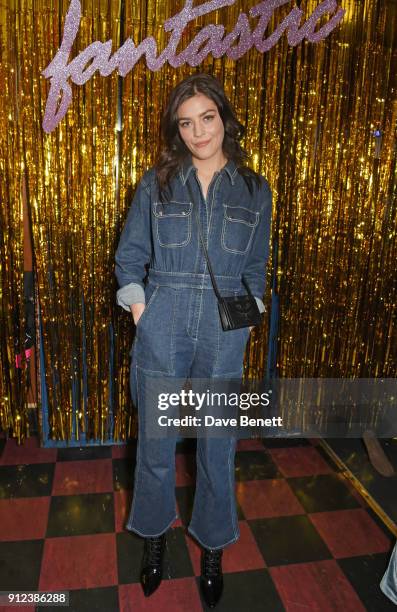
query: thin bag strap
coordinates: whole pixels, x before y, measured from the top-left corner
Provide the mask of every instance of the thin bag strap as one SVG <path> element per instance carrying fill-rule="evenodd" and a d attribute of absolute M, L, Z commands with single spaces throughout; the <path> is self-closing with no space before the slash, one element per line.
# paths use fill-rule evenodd
<path fill-rule="evenodd" d="M 199 235 L 204 253 L 207 263 L 208 269 L 216 296 L 219 301 L 223 300 L 221 296 L 216 283 L 211 264 L 209 258 L 208 253 L 201 230 L 201 226 L 198 213 L 198 208 L 195 203 L 191 187 L 189 183 L 189 178 L 187 181 L 187 185 L 189 192 L 190 197 L 195 211 L 198 229 Z"/>

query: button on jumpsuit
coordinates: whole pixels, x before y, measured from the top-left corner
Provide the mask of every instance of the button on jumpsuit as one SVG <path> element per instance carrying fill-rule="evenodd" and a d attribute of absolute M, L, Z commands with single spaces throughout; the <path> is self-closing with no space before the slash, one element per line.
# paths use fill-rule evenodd
<path fill-rule="evenodd" d="M 271 223 L 271 191 L 265 178 L 261 177 L 261 189 L 254 184 L 252 196 L 245 181 L 232 160 L 214 174 L 205 198 L 190 154 L 170 182 L 172 197 L 165 203 L 160 203 L 154 167 L 147 171 L 139 183 L 121 235 L 116 254 L 116 274 L 120 287 L 117 296 L 118 303 L 128 311 L 131 303 L 145 302 L 146 307 L 138 321 L 131 354 L 130 385 L 133 400 L 138 409 L 138 441 L 132 505 L 126 528 L 142 536 L 157 536 L 165 532 L 177 518 L 175 495 L 175 451 L 176 437 L 152 438 L 145 436 L 145 422 L 148 412 L 142 408 L 143 398 L 141 394 L 151 376 L 184 379 L 237 379 L 242 377 L 244 354 L 250 331 L 248 327 L 225 332 L 222 328 L 216 299 L 199 238 L 195 214 L 186 183 L 190 183 L 216 281 L 222 296 L 245 295 L 246 291 L 241 281 L 243 274 L 262 312 Z M 236 509 L 234 471 L 236 436 L 221 439 L 197 434 L 197 468 L 196 487 L 192 515 L 188 530 L 203 547 L 222 548 L 238 540 L 239 530 Z M 158 416 L 158 407 L 153 404 L 153 418 Z M 145 267 L 148 263 L 150 268 L 145 284 Z"/>

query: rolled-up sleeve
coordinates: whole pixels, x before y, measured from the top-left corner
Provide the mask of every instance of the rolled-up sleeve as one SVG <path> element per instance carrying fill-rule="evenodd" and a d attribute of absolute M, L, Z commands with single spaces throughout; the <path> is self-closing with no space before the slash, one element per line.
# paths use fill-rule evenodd
<path fill-rule="evenodd" d="M 150 261 L 151 255 L 150 212 L 150 190 L 143 177 L 138 185 L 131 204 L 124 227 L 122 231 L 115 255 L 115 273 L 120 288 L 117 292 L 116 302 L 126 310 L 130 310 L 130 305 L 139 302 L 145 303 L 144 284 L 143 280 L 146 274 L 145 265 Z"/>
<path fill-rule="evenodd" d="M 259 298 L 256 296 L 255 295 L 255 299 L 258 306 L 259 312 L 261 313 L 265 311 L 265 307 L 263 301 Z"/>
<path fill-rule="evenodd" d="M 263 178 L 264 182 L 260 192 L 260 197 L 262 204 L 259 221 L 256 227 L 252 245 L 243 274 L 244 278 L 247 282 L 253 295 L 255 296 L 260 311 L 263 312 L 265 308 L 263 304 L 262 300 L 266 287 L 266 267 L 269 256 L 272 215 L 272 194 L 267 180 Z"/>

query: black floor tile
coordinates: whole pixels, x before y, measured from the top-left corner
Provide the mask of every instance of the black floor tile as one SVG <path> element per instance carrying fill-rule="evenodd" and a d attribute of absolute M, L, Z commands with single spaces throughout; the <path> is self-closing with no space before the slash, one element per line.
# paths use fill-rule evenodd
<path fill-rule="evenodd" d="M 112 457 L 112 446 L 88 446 L 86 447 L 81 447 L 59 448 L 57 455 L 57 461 L 72 461 L 81 460 L 104 459 Z"/>
<path fill-rule="evenodd" d="M 330 551 L 306 515 L 249 520 L 249 525 L 253 533 L 260 551 L 268 566 L 284 565 L 294 563 L 301 563 L 333 558 Z"/>
<path fill-rule="evenodd" d="M 378 514 L 370 507 L 366 506 L 366 510 L 373 520 L 383 532 L 386 536 L 393 544 L 394 546 L 395 538 L 396 540 L 395 535 L 391 532 L 387 526 L 382 520 Z"/>
<path fill-rule="evenodd" d="M 6 591 L 13 590 L 15 591 L 38 590 L 41 563 L 44 544 L 44 540 L 30 540 L 7 542 L 0 543 L 0 591 Z"/>
<path fill-rule="evenodd" d="M 219 602 L 216 607 L 217 612 L 241 612 L 245 611 L 254 612 L 284 612 L 285 609 L 283 605 L 273 582 L 267 569 L 243 572 L 229 573 L 224 574 L 224 592 Z M 202 599 L 203 610 L 208 610 L 205 604 Z M 195 578 L 199 589 L 199 577 Z"/>
<path fill-rule="evenodd" d="M 269 454 L 264 451 L 241 451 L 236 452 L 235 461 L 235 477 L 236 481 L 270 479 L 282 477 L 282 476 Z"/>
<path fill-rule="evenodd" d="M 44 608 L 39 608 L 39 610 L 45 610 L 45 612 L 58 612 L 63 609 L 69 612 L 119 612 L 119 607 L 118 586 L 111 586 L 109 587 L 103 587 L 88 589 L 81 589 L 69 590 L 69 606 L 65 608 L 60 608 L 60 606 L 47 606 Z"/>
<path fill-rule="evenodd" d="M 360 507 L 359 503 L 350 491 L 347 485 L 335 474 L 322 474 L 307 477 L 288 478 L 287 481 L 290 486 L 304 508 L 309 513 L 346 509 L 350 509 Z"/>
<path fill-rule="evenodd" d="M 396 470 L 397 470 L 397 438 L 393 438 L 389 439 L 381 438 L 379 440 L 382 447 L 386 455 Z"/>
<path fill-rule="evenodd" d="M 194 576 L 194 573 L 185 537 L 185 529 L 181 527 L 176 527 L 167 531 L 166 541 L 167 543 L 164 558 L 164 577 L 170 579 Z"/>
<path fill-rule="evenodd" d="M 51 495 L 55 464 L 53 463 L 43 463 L 39 464 L 27 464 L 4 466 L 0 466 L 0 499 L 20 497 L 34 497 Z"/>
<path fill-rule="evenodd" d="M 320 444 L 315 446 L 317 452 L 321 455 L 328 465 L 332 468 L 334 472 L 341 472 L 345 469 L 344 468 L 338 465 L 321 445 Z"/>
<path fill-rule="evenodd" d="M 195 438 L 183 438 L 185 439 L 178 440 L 176 444 L 176 453 L 196 453 L 196 449 L 197 441 Z"/>
<path fill-rule="evenodd" d="M 378 474 L 368 482 L 364 482 L 364 486 L 373 499 L 377 502 L 389 517 L 397 524 L 397 475 L 392 477 L 384 477 Z M 362 482 L 360 475 L 353 472 L 356 477 Z"/>
<path fill-rule="evenodd" d="M 133 532 L 127 531 L 116 534 L 117 555 L 118 565 L 118 580 L 119 584 L 124 584 L 137 583 L 140 579 L 141 561 L 143 552 L 144 540 L 143 538 Z"/>
<path fill-rule="evenodd" d="M 377 612 L 391 612 L 396 610 L 396 606 L 392 603 L 390 599 L 384 595 L 379 586 L 379 584 L 386 570 L 390 556 L 391 555 L 382 553 L 358 557 L 344 558 L 337 561 L 339 565 L 356 591 L 367 610 Z"/>
<path fill-rule="evenodd" d="M 51 500 L 46 537 L 55 537 L 104 533 L 110 533 L 114 532 L 115 528 L 114 505 L 113 494 L 109 493 L 91 493 L 87 494 L 57 496 L 53 496 Z"/>
<path fill-rule="evenodd" d="M 112 463 L 113 467 L 113 482 L 114 490 L 116 491 L 124 489 L 132 489 L 133 487 L 135 466 L 136 464 L 136 457 L 134 456 L 132 457 L 113 459 Z"/>

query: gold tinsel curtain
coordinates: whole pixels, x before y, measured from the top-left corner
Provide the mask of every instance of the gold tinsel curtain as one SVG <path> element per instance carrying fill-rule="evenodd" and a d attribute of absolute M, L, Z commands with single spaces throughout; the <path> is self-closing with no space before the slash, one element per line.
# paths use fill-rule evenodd
<path fill-rule="evenodd" d="M 133 430 L 128 384 L 128 353 L 132 338 L 131 318 L 115 305 L 114 252 L 134 187 L 144 170 L 153 164 L 158 147 L 160 113 L 172 86 L 193 71 L 208 71 L 219 77 L 247 130 L 244 144 L 251 156 L 253 167 L 267 176 L 273 191 L 273 261 L 269 263 L 266 301 L 269 307 L 275 266 L 274 292 L 280 299 L 276 372 L 283 377 L 391 377 L 396 372 L 396 260 L 397 2 L 393 0 L 340 0 L 347 14 L 327 39 L 315 44 L 305 41 L 295 47 L 289 46 L 285 33 L 273 48 L 263 55 L 254 48 L 237 61 L 210 56 L 194 69 L 188 65 L 175 69 L 166 63 L 158 72 L 149 71 L 143 58 L 126 77 L 95 75 L 85 86 L 72 85 L 73 101 L 66 116 L 51 134 L 41 128 L 50 83 L 41 75 L 61 44 L 64 19 L 70 3 L 65 0 L 11 0 L 0 4 L 1 99 L 0 108 L 0 193 L 1 305 L 0 424 L 20 438 L 27 434 L 26 371 L 15 368 L 15 352 L 23 343 L 23 193 L 25 189 L 31 220 L 35 260 L 37 322 L 44 355 L 50 437 L 61 440 L 86 434 L 86 439 L 125 439 Z M 170 39 L 161 24 L 184 7 L 181 2 L 83 0 L 81 21 L 71 58 L 95 40 L 113 40 L 113 50 L 129 35 L 138 43 L 153 34 L 161 51 Z M 241 11 L 247 13 L 254 3 L 243 0 L 193 21 L 185 30 L 178 50 L 182 50 L 205 24 L 221 22 L 230 33 Z M 262 376 L 266 364 L 269 332 L 268 321 L 252 336 L 246 355 L 246 373 L 251 377 Z M 308 18 L 320 1 L 304 0 L 284 5 L 276 10 L 267 31 L 271 31 L 298 4 Z"/>

